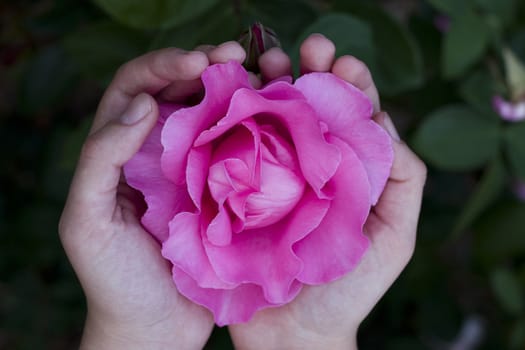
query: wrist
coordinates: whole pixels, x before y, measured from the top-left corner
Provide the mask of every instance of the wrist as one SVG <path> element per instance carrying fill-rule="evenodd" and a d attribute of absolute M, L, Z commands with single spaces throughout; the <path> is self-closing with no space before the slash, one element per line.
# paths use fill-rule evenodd
<path fill-rule="evenodd" d="M 197 339 L 190 334 L 184 333 L 183 325 L 175 325 L 168 327 L 159 324 L 155 324 L 148 326 L 140 326 L 123 322 L 109 322 L 96 316 L 88 312 L 80 346 L 80 350 L 89 350 L 93 349 L 102 350 L 109 349 L 114 350 L 127 349 L 125 350 L 142 349 L 182 349 L 186 350 L 201 349 L 205 345 L 207 338 Z"/>
<path fill-rule="evenodd" d="M 297 331 L 293 331 L 278 327 L 270 328 L 266 331 L 258 330 L 257 334 L 264 334 L 264 336 L 255 336 L 249 331 L 244 331 L 241 325 L 230 327 L 230 333 L 235 349 L 240 350 L 256 350 L 260 349 L 271 350 L 285 349 L 290 350 L 313 350 L 322 349 L 345 350 L 358 350 L 356 332 L 349 332 L 344 336 L 321 335 L 313 332 Z"/>

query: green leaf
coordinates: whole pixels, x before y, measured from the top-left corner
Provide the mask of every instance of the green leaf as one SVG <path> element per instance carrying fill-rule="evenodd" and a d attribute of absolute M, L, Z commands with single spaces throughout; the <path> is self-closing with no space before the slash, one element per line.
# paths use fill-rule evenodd
<path fill-rule="evenodd" d="M 479 167 L 495 156 L 500 138 L 501 130 L 498 122 L 481 117 L 477 112 L 465 105 L 453 105 L 444 107 L 434 112 L 426 118 L 416 133 L 414 141 L 414 147 L 424 158 L 437 167 L 445 170 L 460 171 L 471 170 Z"/>
<path fill-rule="evenodd" d="M 467 1 L 461 0 L 427 0 L 431 5 L 439 11 L 444 13 L 452 17 L 456 16 L 460 16 L 469 11 L 470 7 Z"/>
<path fill-rule="evenodd" d="M 500 27 L 505 27 L 511 24 L 516 13 L 516 4 L 515 0 L 496 0 L 498 1 L 490 0 L 475 0 L 475 3 L 490 16 L 495 16 L 498 20 L 500 24 Z"/>
<path fill-rule="evenodd" d="M 350 13 L 360 19 L 364 20 L 371 27 L 372 31 L 376 57 L 370 68 L 371 69 L 376 83 L 380 92 L 387 95 L 393 95 L 420 86 L 423 80 L 423 66 L 422 55 L 414 38 L 407 29 L 391 16 L 379 7 L 366 2 L 351 2 L 340 0 L 335 2 L 333 9 L 337 11 L 345 11 Z"/>
<path fill-rule="evenodd" d="M 510 335 L 510 339 L 509 341 L 511 350 L 512 349 L 522 349 L 525 345 L 525 319 L 523 319 L 516 321 L 516 322 L 511 329 Z"/>
<path fill-rule="evenodd" d="M 434 23 L 425 18 L 417 16 L 412 16 L 409 21 L 409 30 L 417 42 L 417 46 L 421 54 L 424 65 L 424 71 L 427 76 L 435 76 L 440 69 L 441 63 L 440 52 L 441 54 L 441 46 L 443 35 L 440 31 L 438 31 Z M 435 83 L 435 80 L 428 82 L 431 83 Z"/>
<path fill-rule="evenodd" d="M 501 94 L 506 88 L 500 84 L 485 70 L 477 70 L 466 78 L 459 86 L 459 94 L 467 103 L 480 112 L 480 116 L 487 116 L 485 117 L 499 120 L 500 116 L 493 110 L 492 103 L 492 99 L 495 94 Z"/>
<path fill-rule="evenodd" d="M 463 73 L 480 59 L 484 53 L 489 43 L 490 35 L 490 28 L 483 20 L 480 16 L 474 13 L 469 12 L 459 18 L 453 19 L 452 24 L 444 39 L 442 58 L 442 70 L 445 78 L 455 78 Z"/>
<path fill-rule="evenodd" d="M 216 4 L 220 0 L 152 0 L 148 1 L 136 0 L 93 0 L 96 4 L 117 21 L 128 26 L 140 29 L 164 29 L 178 25 L 195 18 L 208 10 Z"/>
<path fill-rule="evenodd" d="M 520 29 L 522 30 L 517 30 L 513 32 L 511 37 L 509 41 L 510 43 L 510 48 L 521 61 L 525 60 L 525 29 Z"/>
<path fill-rule="evenodd" d="M 336 46 L 336 56 L 350 54 L 362 60 L 370 66 L 376 66 L 375 59 L 375 54 L 371 28 L 363 21 L 356 18 L 356 17 L 344 14 L 330 13 L 321 17 L 303 31 L 299 37 L 292 51 L 291 56 L 294 67 L 298 68 L 299 64 L 299 48 L 301 43 L 312 33 L 321 33 L 333 41 Z"/>
<path fill-rule="evenodd" d="M 77 65 L 84 76 L 96 79 L 105 85 L 110 81 L 115 72 L 118 67 L 127 61 L 145 52 L 149 41 L 147 37 L 139 31 L 130 29 L 109 21 L 101 21 L 92 23 L 78 31 L 70 33 L 64 40 L 64 45 L 69 55 Z"/>
<path fill-rule="evenodd" d="M 508 125 L 505 131 L 505 138 L 506 152 L 511 165 L 513 169 L 519 177 L 523 180 L 525 180 L 525 122 L 523 122 L 513 125 Z"/>
<path fill-rule="evenodd" d="M 453 228 L 452 235 L 456 236 L 470 225 L 473 221 L 477 219 L 482 212 L 500 195 L 504 188 L 505 182 L 505 169 L 501 160 L 498 158 L 491 163 L 482 176 L 476 189 L 467 202 Z"/>
<path fill-rule="evenodd" d="M 166 47 L 176 47 L 191 50 L 197 46 L 203 44 L 217 45 L 230 40 L 237 38 L 242 30 L 239 22 L 234 15 L 234 11 L 232 6 L 216 6 L 209 12 L 205 14 L 198 19 L 177 27 L 161 31 L 154 39 L 149 48 L 150 50 Z"/>
<path fill-rule="evenodd" d="M 525 255 L 525 225 L 523 225 L 523 219 L 525 216 L 525 203 L 514 202 L 504 202 L 494 207 L 483 216 L 475 225 L 476 236 L 475 237 L 475 243 L 476 255 L 489 266 L 497 262 L 503 261 Z"/>
<path fill-rule="evenodd" d="M 523 291 L 520 284 L 515 276 L 509 269 L 503 268 L 497 268 L 490 272 L 490 280 L 492 289 L 494 294 L 505 311 L 512 315 L 519 316 L 523 309 Z"/>

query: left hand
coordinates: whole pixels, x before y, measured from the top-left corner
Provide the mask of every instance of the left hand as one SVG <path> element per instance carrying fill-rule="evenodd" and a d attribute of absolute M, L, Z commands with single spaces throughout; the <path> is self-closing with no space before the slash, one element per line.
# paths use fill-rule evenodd
<path fill-rule="evenodd" d="M 88 314 L 80 348 L 107 349 L 172 349 L 198 349 L 204 346 L 213 328 L 213 318 L 207 310 L 189 301 L 179 294 L 172 280 L 169 263 L 161 256 L 159 244 L 142 227 L 139 220 L 142 208 L 140 195 L 121 180 L 121 168 L 138 150 L 157 121 L 158 107 L 153 95 L 180 102 L 201 88 L 200 75 L 208 65 L 232 60 L 243 61 L 245 56 L 244 50 L 236 43 L 227 43 L 216 48 L 189 52 L 173 48 L 152 52 L 133 60 L 121 67 L 102 98 L 89 135 L 83 147 L 59 226 L 60 239 L 84 290 L 87 300 Z"/>

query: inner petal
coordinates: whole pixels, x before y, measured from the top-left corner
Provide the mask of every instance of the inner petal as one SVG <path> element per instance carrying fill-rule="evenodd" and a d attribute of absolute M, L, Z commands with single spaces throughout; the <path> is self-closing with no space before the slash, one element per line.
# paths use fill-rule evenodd
<path fill-rule="evenodd" d="M 261 148 L 262 158 L 260 191 L 248 194 L 245 205 L 245 219 L 244 224 L 245 228 L 257 228 L 267 226 L 275 223 L 281 219 L 292 210 L 302 197 L 305 185 L 305 180 L 288 167 L 277 162 L 266 146 L 262 143 Z"/>
<path fill-rule="evenodd" d="M 212 156 L 208 177 L 208 184 L 211 194 L 215 201 L 222 205 L 232 193 L 246 193 L 246 195 L 258 189 L 259 185 L 258 183 L 259 176 L 255 172 L 259 167 L 257 163 L 258 144 L 254 139 L 253 135 L 246 127 L 238 127 L 220 139 L 215 141 L 216 146 Z"/>

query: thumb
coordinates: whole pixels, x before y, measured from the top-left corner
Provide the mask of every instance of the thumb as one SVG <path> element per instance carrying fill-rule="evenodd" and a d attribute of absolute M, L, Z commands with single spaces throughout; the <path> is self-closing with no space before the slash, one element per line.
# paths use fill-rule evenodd
<path fill-rule="evenodd" d="M 404 142 L 400 141 L 399 136 L 388 114 L 382 112 L 375 117 L 376 121 L 391 135 L 394 152 L 394 160 L 388 181 L 379 201 L 374 209 L 375 214 L 381 219 L 381 221 L 402 234 L 414 234 L 417 225 L 426 176 L 426 168 L 424 164 L 409 148 Z"/>
<path fill-rule="evenodd" d="M 71 186 L 67 204 L 74 213 L 96 217 L 100 220 L 107 216 L 110 220 L 116 206 L 117 187 L 120 179 L 122 166 L 137 152 L 154 126 L 158 116 L 158 108 L 154 99 L 149 94 L 141 93 L 133 99 L 123 113 L 118 119 L 111 121 L 101 128 L 88 136 L 83 146 Z"/>

